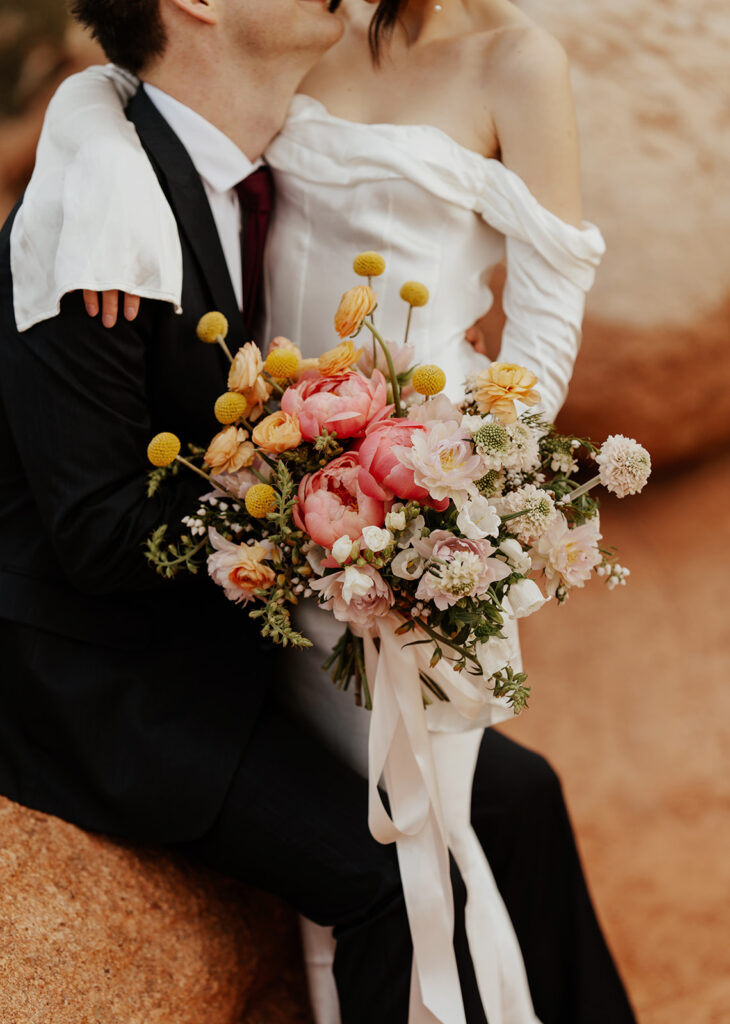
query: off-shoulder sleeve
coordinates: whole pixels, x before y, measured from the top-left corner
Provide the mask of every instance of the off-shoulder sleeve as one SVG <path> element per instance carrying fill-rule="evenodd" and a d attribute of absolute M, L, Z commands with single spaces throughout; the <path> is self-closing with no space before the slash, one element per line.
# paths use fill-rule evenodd
<path fill-rule="evenodd" d="M 124 107 L 139 85 L 135 78 L 112 66 L 90 68 L 64 81 L 49 105 L 38 147 L 36 165 L 11 233 L 11 263 L 14 286 L 14 312 L 20 332 L 58 313 L 63 295 L 84 288 L 96 290 L 116 289 L 140 296 L 170 302 L 179 311 L 182 291 L 182 253 L 175 219 L 135 130 L 124 114 Z"/>
<path fill-rule="evenodd" d="M 578 228 L 563 221 L 538 203 L 521 178 L 496 161 L 490 168 L 489 187 L 481 193 L 478 210 L 484 218 L 506 236 L 506 282 L 502 300 L 506 320 L 498 360 L 526 366 L 538 375 L 541 398 L 540 408 L 550 420 L 554 420 L 565 400 L 580 344 L 586 295 L 593 284 L 596 271 L 605 250 L 605 244 L 598 227 L 586 221 Z"/>

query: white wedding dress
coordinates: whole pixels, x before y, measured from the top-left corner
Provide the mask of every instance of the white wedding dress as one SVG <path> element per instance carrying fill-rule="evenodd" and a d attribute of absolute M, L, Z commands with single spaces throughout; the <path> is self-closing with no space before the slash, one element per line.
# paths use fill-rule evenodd
<path fill-rule="evenodd" d="M 436 362 L 447 372 L 447 392 L 457 398 L 464 376 L 488 363 L 463 340 L 466 329 L 492 305 L 488 283 L 493 266 L 506 258 L 507 278 L 503 301 L 506 318 L 499 359 L 528 366 L 538 375 L 543 411 L 552 419 L 564 401 L 578 349 L 585 297 L 605 248 L 595 225 L 570 226 L 540 205 L 519 177 L 500 163 L 465 149 L 436 127 L 353 123 L 330 115 L 320 102 L 303 95 L 295 97 L 286 126 L 266 153 L 276 178 L 277 202 L 268 247 L 266 282 L 266 339 L 282 334 L 296 341 L 305 356 L 315 356 L 336 344 L 332 317 L 341 293 L 356 282 L 350 265 L 357 252 L 374 248 L 386 257 L 387 272 L 374 283 L 378 294 L 377 324 L 388 339 L 402 340 L 407 310 L 398 293 L 405 280 L 426 283 L 432 295 L 427 306 L 414 310 L 410 338 L 419 362 Z M 97 208 L 104 211 L 110 190 L 104 176 L 103 152 L 95 151 L 88 124 L 100 126 L 99 147 L 120 127 L 111 144 L 115 164 L 109 180 L 135 182 L 134 192 L 115 192 L 115 219 L 124 226 L 124 248 L 98 245 L 94 272 L 107 286 L 180 304 L 181 266 L 176 226 L 154 174 L 122 114 L 117 93 L 126 99 L 133 85 L 127 76 L 108 68 L 90 70 L 64 86 L 51 105 L 39 152 L 39 168 L 13 233 L 13 280 L 23 283 L 15 296 L 17 320 L 26 326 L 53 313 L 64 291 L 89 285 L 89 263 L 73 262 Z M 469 819 L 471 784 L 483 727 L 511 716 L 508 708 L 497 700 L 478 722 L 467 722 L 442 703 L 426 713 L 449 845 L 468 887 L 467 931 L 488 1024 L 536 1024 L 517 938 Z M 307 602 L 298 611 L 298 625 L 316 642 L 312 650 L 284 655 L 285 670 L 279 682 L 283 701 L 344 761 L 367 776 L 370 713 L 356 706 L 351 692 L 337 691 L 321 667 L 343 628 L 333 617 Z M 340 1024 L 332 972 L 332 934 L 306 921 L 303 929 L 310 986 L 317 1024 Z M 93 166 L 92 177 L 86 176 L 83 209 L 69 198 L 68 183 L 86 167 Z M 520 664 L 515 620 L 507 622 L 505 648 L 515 669 Z M 430 1024 L 438 1018 L 412 1005 L 409 1024 Z M 48 266 L 38 253 L 67 252 L 63 266 Z M 443 1020 L 464 1021 L 457 1011 Z"/>

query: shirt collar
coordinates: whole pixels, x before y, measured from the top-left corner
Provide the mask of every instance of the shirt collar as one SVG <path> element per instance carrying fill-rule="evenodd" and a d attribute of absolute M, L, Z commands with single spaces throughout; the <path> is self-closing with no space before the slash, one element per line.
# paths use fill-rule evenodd
<path fill-rule="evenodd" d="M 149 97 L 185 147 L 200 177 L 216 192 L 225 193 L 251 174 L 257 168 L 264 164 L 260 158 L 254 164 L 230 138 L 195 111 L 156 87 L 145 82 L 144 87 Z"/>

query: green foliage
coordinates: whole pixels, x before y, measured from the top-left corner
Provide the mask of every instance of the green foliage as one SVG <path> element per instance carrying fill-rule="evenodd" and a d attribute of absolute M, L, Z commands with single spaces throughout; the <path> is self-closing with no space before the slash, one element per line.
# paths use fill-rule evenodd
<path fill-rule="evenodd" d="M 182 571 L 187 571 L 195 576 L 205 558 L 208 541 L 207 536 L 197 541 L 186 534 L 182 535 L 177 542 L 166 543 L 168 525 L 164 524 L 155 530 L 146 543 L 145 558 L 155 569 L 158 574 L 168 579 L 172 579 Z"/>

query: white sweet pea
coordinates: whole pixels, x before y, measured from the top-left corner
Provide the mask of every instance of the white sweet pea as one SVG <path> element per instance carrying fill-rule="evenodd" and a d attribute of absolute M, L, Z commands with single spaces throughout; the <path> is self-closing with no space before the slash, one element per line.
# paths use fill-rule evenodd
<path fill-rule="evenodd" d="M 386 515 L 385 520 L 386 526 L 393 531 L 400 531 L 405 530 L 407 523 L 406 514 L 403 509 L 396 510 L 398 511 L 393 510 Z"/>
<path fill-rule="evenodd" d="M 414 539 L 420 539 L 421 533 L 425 526 L 425 518 L 419 514 L 416 518 L 412 520 L 403 534 L 398 541 L 398 547 L 404 549 L 409 547 Z"/>
<path fill-rule="evenodd" d="M 332 555 L 339 564 L 344 564 L 351 555 L 353 542 L 351 538 L 347 535 L 343 535 L 336 540 L 332 548 Z"/>
<path fill-rule="evenodd" d="M 306 552 L 306 557 L 307 561 L 317 576 L 322 576 L 325 570 L 322 563 L 327 557 L 327 553 L 324 548 L 318 545 L 312 544 Z"/>
<path fill-rule="evenodd" d="M 344 581 L 342 587 L 342 595 L 347 605 L 356 597 L 361 597 L 365 595 L 375 586 L 371 577 L 354 566 L 347 566 L 344 570 Z"/>
<path fill-rule="evenodd" d="M 466 414 L 462 417 L 461 424 L 462 428 L 473 435 L 482 427 L 485 421 L 483 417 L 476 415 Z"/>
<path fill-rule="evenodd" d="M 414 580 L 420 578 L 423 574 L 426 563 L 426 559 L 418 554 L 414 548 L 407 548 L 398 553 L 393 560 L 391 564 L 391 570 L 395 576 L 407 580 Z"/>
<path fill-rule="evenodd" d="M 498 535 L 501 523 L 500 516 L 486 498 L 481 495 L 464 503 L 457 517 L 457 525 L 462 534 L 469 539 L 476 540 Z"/>
<path fill-rule="evenodd" d="M 530 579 L 521 579 L 511 586 L 505 599 L 508 603 L 514 617 L 518 619 L 527 617 L 540 609 L 549 599 L 544 596 L 535 582 Z"/>
<path fill-rule="evenodd" d="M 498 548 L 508 559 L 513 566 L 516 572 L 523 573 L 527 573 L 531 568 L 531 560 L 529 556 L 523 549 L 519 541 L 513 538 L 508 538 L 501 543 Z"/>
<path fill-rule="evenodd" d="M 362 535 L 364 541 L 367 547 L 374 553 L 380 552 L 393 542 L 393 534 L 387 529 L 382 529 L 376 526 L 368 526 L 363 528 Z"/>

